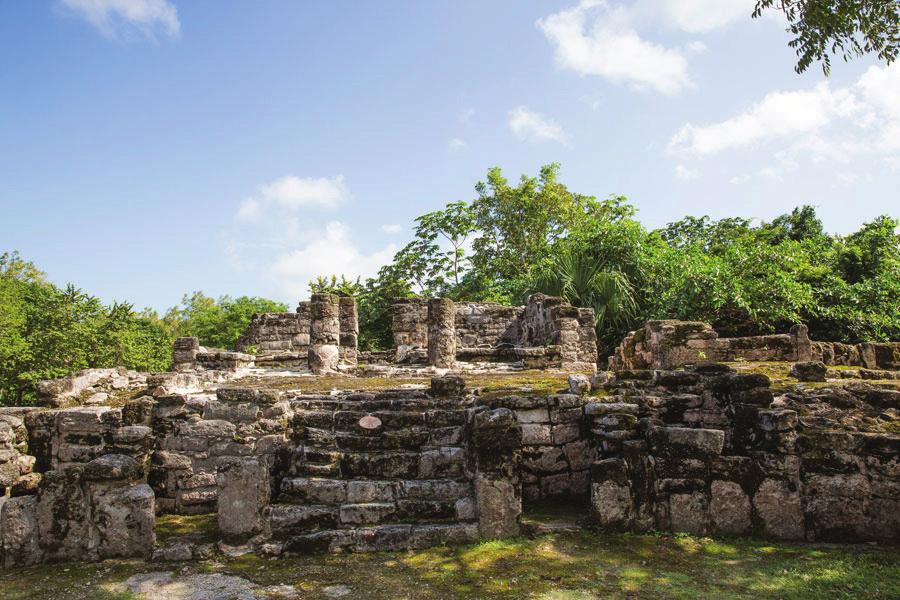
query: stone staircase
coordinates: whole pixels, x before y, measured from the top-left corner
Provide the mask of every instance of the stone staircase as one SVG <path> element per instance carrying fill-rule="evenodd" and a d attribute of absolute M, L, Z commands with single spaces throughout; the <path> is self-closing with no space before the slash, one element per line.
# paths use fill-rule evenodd
<path fill-rule="evenodd" d="M 273 538 L 283 544 L 286 552 L 401 549 L 431 546 L 437 541 L 462 542 L 478 538 L 471 468 L 463 433 L 467 411 L 462 398 L 437 398 L 418 390 L 369 394 L 355 394 L 334 398 L 300 397 L 292 401 L 292 428 L 296 445 L 283 478 L 278 483 L 268 515 Z"/>

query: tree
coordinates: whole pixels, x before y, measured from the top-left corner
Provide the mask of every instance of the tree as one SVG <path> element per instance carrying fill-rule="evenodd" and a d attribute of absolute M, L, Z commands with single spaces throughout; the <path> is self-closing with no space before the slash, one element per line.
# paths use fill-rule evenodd
<path fill-rule="evenodd" d="M 286 304 L 258 297 L 243 296 L 235 298 L 225 295 L 216 300 L 206 296 L 201 292 L 195 292 L 191 295 L 183 297 L 181 305 L 170 309 L 166 314 L 163 320 L 168 323 L 177 336 L 198 336 L 201 345 L 219 348 L 234 348 L 239 337 L 246 329 L 255 313 L 284 312 L 289 309 Z"/>
<path fill-rule="evenodd" d="M 600 339 L 606 339 L 609 333 L 628 323 L 636 311 L 637 306 L 633 287 L 628 278 L 623 272 L 613 269 L 609 269 L 602 263 L 584 254 L 564 250 L 553 254 L 552 259 L 537 276 L 534 285 L 535 290 L 563 298 L 575 306 L 593 308 L 595 313 L 595 325 Z"/>
<path fill-rule="evenodd" d="M 832 53 L 841 57 L 846 61 L 870 53 L 876 53 L 878 58 L 889 65 L 896 59 L 900 45 L 900 2 L 896 0 L 757 0 L 752 16 L 758 19 L 767 9 L 780 10 L 788 22 L 787 31 L 795 37 L 787 44 L 795 49 L 798 59 L 795 69 L 796 73 L 802 73 L 814 62 L 821 62 L 823 71 L 826 76 L 830 73 Z"/>

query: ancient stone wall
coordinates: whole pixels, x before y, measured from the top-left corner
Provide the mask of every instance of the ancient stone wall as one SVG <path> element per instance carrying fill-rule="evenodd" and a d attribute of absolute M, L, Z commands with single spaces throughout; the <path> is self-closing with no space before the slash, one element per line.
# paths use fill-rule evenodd
<path fill-rule="evenodd" d="M 590 486 L 590 468 L 595 456 L 595 450 L 583 417 L 583 402 L 579 396 L 570 394 L 547 395 L 529 395 L 494 398 L 479 398 L 478 403 L 494 408 L 506 408 L 513 412 L 522 429 L 521 456 L 521 479 L 523 500 L 530 501 L 556 496 L 588 494 Z"/>
<path fill-rule="evenodd" d="M 511 307 L 492 302 L 480 303 L 469 303 L 457 303 L 455 317 L 456 343 L 459 348 L 493 348 L 501 344 L 517 345 L 520 337 L 520 321 L 523 311 L 523 307 Z"/>
<path fill-rule="evenodd" d="M 428 310 L 427 299 L 421 298 L 397 298 L 392 305 L 392 331 L 395 350 L 395 363 L 424 362 L 427 358 L 428 337 L 427 318 Z"/>
<path fill-rule="evenodd" d="M 249 326 L 236 343 L 236 351 L 245 352 L 249 349 L 255 349 L 255 362 L 260 365 L 272 364 L 289 365 L 305 364 L 309 343 L 309 335 L 310 319 L 308 302 L 301 302 L 295 313 L 261 313 L 253 315 Z"/>
<path fill-rule="evenodd" d="M 173 372 L 187 372 L 199 370 L 214 370 L 231 371 L 254 366 L 254 357 L 248 354 L 217 349 L 208 349 L 199 345 L 198 337 L 183 337 L 175 339 L 173 354 Z"/>
<path fill-rule="evenodd" d="M 35 494 L 0 499 L 0 565 L 7 567 L 34 565 L 42 562 L 98 560 L 108 558 L 149 558 L 155 543 L 154 493 L 149 486 L 140 482 L 144 474 L 137 462 L 126 456 L 108 454 L 80 466 L 60 471 L 52 470 L 44 473 Z"/>
<path fill-rule="evenodd" d="M 557 298 L 534 293 L 525 307 L 507 307 L 494 303 L 464 303 L 456 306 L 454 323 L 456 360 L 482 362 L 521 362 L 528 368 L 561 368 L 576 371 L 592 371 L 596 368 L 597 348 L 593 309 L 573 307 Z M 398 299 L 393 306 L 393 328 L 397 362 L 435 364 L 429 358 L 428 299 Z"/>
<path fill-rule="evenodd" d="M 812 347 L 805 325 L 795 325 L 788 334 L 727 338 L 721 338 L 707 323 L 670 320 L 647 321 L 642 329 L 629 333 L 610 358 L 609 365 L 611 370 L 646 369 L 669 369 L 705 361 L 716 361 L 725 362 L 737 360 L 758 361 L 806 361 L 812 358 Z"/>
<path fill-rule="evenodd" d="M 803 427 L 797 412 L 816 402 L 830 402 L 831 390 L 775 400 L 765 375 L 739 374 L 722 365 L 701 365 L 690 371 L 621 371 L 606 387 L 614 395 L 584 406 L 599 453 L 591 475 L 593 517 L 601 526 L 615 529 L 683 531 L 698 534 L 752 534 L 771 538 L 840 541 L 900 538 L 900 497 L 896 493 L 900 478 L 896 468 L 900 435 L 875 431 L 867 432 L 841 429 L 838 422 Z M 900 400 L 900 392 L 863 387 L 857 405 L 867 400 L 876 407 Z M 849 407 L 847 398 L 838 403 Z"/>
<path fill-rule="evenodd" d="M 900 370 L 900 342 L 846 344 L 835 342 L 824 342 L 816 341 L 811 343 L 811 351 L 812 359 L 820 361 L 827 365 L 857 366 L 869 369 Z"/>

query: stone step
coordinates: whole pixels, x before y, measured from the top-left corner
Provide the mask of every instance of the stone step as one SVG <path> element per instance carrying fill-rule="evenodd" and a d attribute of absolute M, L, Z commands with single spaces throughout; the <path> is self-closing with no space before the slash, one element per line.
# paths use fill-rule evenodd
<path fill-rule="evenodd" d="M 335 479 L 324 477 L 289 477 L 282 480 L 277 500 L 283 503 L 332 505 L 405 501 L 452 503 L 472 495 L 472 486 L 470 482 L 450 479 L 373 480 L 355 480 Z"/>
<path fill-rule="evenodd" d="M 395 551 L 421 549 L 443 544 L 461 544 L 473 542 L 478 539 L 478 526 L 474 523 L 436 524 L 417 524 L 402 523 L 379 526 L 350 529 L 327 529 L 312 533 L 290 536 L 284 540 L 284 551 L 289 554 L 303 554 L 350 551 L 364 552 L 369 551 Z"/>
<path fill-rule="evenodd" d="M 470 501 L 466 499 L 459 502 L 446 502 L 411 500 L 400 500 L 393 502 L 346 503 L 339 505 L 291 504 L 278 503 L 270 505 L 269 518 L 273 535 L 278 538 L 330 528 L 347 528 L 402 523 L 449 523 L 472 519 L 474 515 L 470 508 Z"/>

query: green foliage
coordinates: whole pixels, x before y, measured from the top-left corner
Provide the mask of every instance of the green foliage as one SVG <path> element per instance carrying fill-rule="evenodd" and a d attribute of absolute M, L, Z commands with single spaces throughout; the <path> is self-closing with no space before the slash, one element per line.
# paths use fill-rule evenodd
<path fill-rule="evenodd" d="M 0 405 L 29 403 L 33 398 L 33 384 L 42 379 L 59 377 L 84 368 L 120 366 L 147 371 L 167 369 L 170 363 L 172 338 L 163 325 L 150 314 L 137 314 L 130 304 L 115 303 L 106 307 L 97 299 L 70 285 L 63 289 L 50 284 L 37 268 L 14 252 L 0 254 Z"/>
<path fill-rule="evenodd" d="M 225 295 L 216 300 L 206 296 L 201 292 L 195 292 L 191 295 L 185 295 L 180 305 L 169 310 L 164 319 L 176 336 L 198 336 L 201 345 L 218 348 L 233 349 L 239 337 L 246 329 L 255 313 L 274 312 L 285 312 L 289 309 L 286 304 L 258 297 L 243 296 L 235 298 Z"/>
<path fill-rule="evenodd" d="M 620 195 L 601 200 L 569 191 L 558 179 L 559 164 L 544 166 L 537 177 L 522 176 L 517 186 L 509 184 L 498 167 L 488 171 L 487 180 L 476 185 L 477 196 L 470 204 L 455 202 L 418 218 L 414 239 L 395 255 L 393 262 L 364 283 L 321 279 L 312 289 L 327 289 L 357 297 L 360 314 L 361 344 L 364 349 L 387 348 L 391 343 L 391 303 L 394 298 L 414 295 L 443 296 L 462 301 L 495 301 L 507 304 L 521 304 L 530 293 L 540 291 L 562 296 L 574 304 L 596 309 L 599 340 L 606 350 L 647 319 L 666 318 L 710 321 L 723 335 L 753 335 L 786 330 L 795 322 L 807 323 L 814 339 L 849 341 L 900 339 L 900 243 L 896 220 L 883 215 L 847 237 L 827 235 L 813 207 L 804 205 L 759 226 L 739 217 L 716 220 L 689 216 L 655 231 L 647 231 L 635 218 L 635 209 Z"/>
<path fill-rule="evenodd" d="M 824 74 L 830 74 L 831 54 L 839 55 L 845 61 L 873 52 L 888 65 L 896 59 L 900 48 L 900 3 L 895 0 L 757 0 L 752 16 L 757 19 L 768 9 L 779 10 L 788 21 L 787 31 L 794 36 L 788 45 L 795 49 L 798 59 L 795 71 L 802 74 L 813 62 L 821 62 Z"/>

